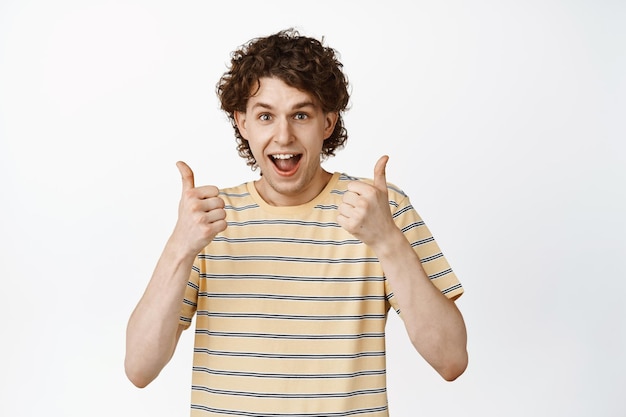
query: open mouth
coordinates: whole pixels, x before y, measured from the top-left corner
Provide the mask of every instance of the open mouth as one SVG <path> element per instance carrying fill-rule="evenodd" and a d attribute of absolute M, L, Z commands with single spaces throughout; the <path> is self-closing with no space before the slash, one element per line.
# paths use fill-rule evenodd
<path fill-rule="evenodd" d="M 302 155 L 300 154 L 275 154 L 270 156 L 270 158 L 279 172 L 283 174 L 288 174 L 294 172 L 297 168 Z"/>

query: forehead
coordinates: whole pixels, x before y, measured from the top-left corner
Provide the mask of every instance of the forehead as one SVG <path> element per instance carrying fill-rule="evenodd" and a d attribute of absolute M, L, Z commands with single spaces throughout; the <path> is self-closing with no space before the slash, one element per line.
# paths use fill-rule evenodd
<path fill-rule="evenodd" d="M 247 104 L 248 109 L 258 106 L 274 108 L 292 108 L 298 106 L 305 106 L 320 107 L 319 101 L 312 94 L 307 91 L 296 88 L 289 85 L 279 78 L 271 77 L 261 77 L 259 81 L 258 87 L 249 98 Z"/>

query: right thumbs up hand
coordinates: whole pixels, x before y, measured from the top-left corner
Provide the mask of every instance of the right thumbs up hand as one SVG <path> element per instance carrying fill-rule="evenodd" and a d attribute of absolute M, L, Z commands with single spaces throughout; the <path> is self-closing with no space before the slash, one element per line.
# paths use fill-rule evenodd
<path fill-rule="evenodd" d="M 179 206 L 177 222 L 170 240 L 183 252 L 194 257 L 207 245 L 212 241 L 217 234 L 225 230 L 227 225 L 223 199 L 219 195 L 219 189 L 214 186 L 205 186 L 195 187 L 193 170 L 185 163 L 179 160 L 176 164 L 182 178 L 182 194 Z"/>

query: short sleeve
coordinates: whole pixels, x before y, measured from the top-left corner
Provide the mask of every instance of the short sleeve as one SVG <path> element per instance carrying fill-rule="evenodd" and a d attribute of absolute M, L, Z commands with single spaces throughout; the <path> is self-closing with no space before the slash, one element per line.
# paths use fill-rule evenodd
<path fill-rule="evenodd" d="M 408 196 L 400 191 L 393 192 L 390 187 L 390 203 L 394 220 L 397 225 L 402 231 L 419 258 L 426 274 L 434 285 L 447 297 L 454 300 L 461 296 L 464 290 L 460 282 L 425 223 L 411 204 Z M 389 301 L 394 309 L 398 311 L 394 297 L 390 297 Z M 388 292 L 393 291 L 388 288 Z"/>
<path fill-rule="evenodd" d="M 197 256 L 192 267 L 182 303 L 179 322 L 186 330 L 190 326 L 194 315 L 196 314 L 198 296 L 199 286 L 200 266 L 201 266 L 199 258 Z"/>

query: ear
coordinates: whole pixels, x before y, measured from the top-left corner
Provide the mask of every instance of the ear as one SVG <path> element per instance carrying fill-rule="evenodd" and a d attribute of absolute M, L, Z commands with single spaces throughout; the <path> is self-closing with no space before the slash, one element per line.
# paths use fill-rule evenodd
<path fill-rule="evenodd" d="M 246 114 L 245 112 L 235 111 L 234 114 L 234 119 L 238 129 L 242 137 L 245 139 L 247 138 L 246 121 Z"/>
<path fill-rule="evenodd" d="M 325 140 L 329 138 L 333 132 L 338 119 L 338 113 L 336 112 L 329 112 L 325 114 L 325 119 L 324 136 Z"/>

